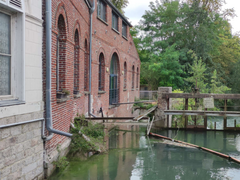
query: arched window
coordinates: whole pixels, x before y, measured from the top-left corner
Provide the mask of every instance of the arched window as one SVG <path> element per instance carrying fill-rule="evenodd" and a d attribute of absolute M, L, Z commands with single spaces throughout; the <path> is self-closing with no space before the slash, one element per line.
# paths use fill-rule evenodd
<path fill-rule="evenodd" d="M 116 53 L 114 53 L 111 60 L 110 69 L 110 81 L 109 88 L 110 86 L 109 91 L 109 102 L 110 106 L 112 104 L 117 104 L 119 99 L 119 69 L 118 62 L 119 64 L 119 59 Z"/>
<path fill-rule="evenodd" d="M 104 75 L 105 70 L 104 57 L 103 53 L 101 53 L 99 57 L 99 91 L 104 91 L 105 77 L 105 73 Z"/>
<path fill-rule="evenodd" d="M 57 45 L 57 91 L 64 89 L 66 85 L 66 74 L 65 76 L 66 68 L 66 30 L 64 18 L 61 14 L 58 19 L 58 28 Z"/>
<path fill-rule="evenodd" d="M 74 40 L 75 43 L 74 48 L 74 89 L 73 93 L 76 94 L 80 93 L 79 92 L 79 35 L 78 30 L 75 31 Z"/>
<path fill-rule="evenodd" d="M 134 72 L 135 68 L 134 70 L 134 64 L 132 67 L 132 89 L 134 89 Z"/>
<path fill-rule="evenodd" d="M 88 80 L 89 76 L 88 78 L 89 74 L 89 66 L 88 51 L 88 47 L 87 49 L 88 44 L 86 39 L 85 38 L 85 43 L 84 47 L 85 51 L 84 58 L 84 91 L 88 91 L 89 87 L 88 84 L 89 84 Z"/>
<path fill-rule="evenodd" d="M 139 68 L 137 66 L 137 73 L 136 84 L 136 88 L 138 88 L 139 84 Z"/>
<path fill-rule="evenodd" d="M 127 64 L 128 63 L 124 62 L 124 85 L 123 89 L 127 89 Z"/>

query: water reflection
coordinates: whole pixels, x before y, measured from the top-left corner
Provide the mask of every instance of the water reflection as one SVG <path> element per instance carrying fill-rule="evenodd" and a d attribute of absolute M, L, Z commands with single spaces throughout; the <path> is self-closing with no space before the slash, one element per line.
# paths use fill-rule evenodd
<path fill-rule="evenodd" d="M 121 126 L 118 130 L 114 130 L 109 127 L 106 131 L 110 130 L 109 134 L 105 138 L 107 147 L 109 148 L 109 152 L 105 154 L 93 156 L 87 160 L 72 159 L 69 165 L 65 171 L 51 178 L 53 180 L 121 180 L 125 180 L 129 179 L 134 180 L 160 180 L 172 180 L 176 179 L 187 180 L 211 180 L 234 179 L 239 179 L 240 175 L 240 166 L 219 157 L 197 149 L 180 147 L 169 145 L 162 142 L 158 139 L 148 138 L 144 136 L 144 132 L 145 128 L 140 128 L 136 126 Z M 172 137 L 178 136 L 176 138 L 200 145 L 206 145 L 206 147 L 214 149 L 219 149 L 235 154 L 235 157 L 240 157 L 239 152 L 240 146 L 239 139 L 240 141 L 240 136 L 235 133 L 211 132 L 202 133 L 204 132 L 193 133 L 180 131 L 162 131 L 158 133 Z"/>

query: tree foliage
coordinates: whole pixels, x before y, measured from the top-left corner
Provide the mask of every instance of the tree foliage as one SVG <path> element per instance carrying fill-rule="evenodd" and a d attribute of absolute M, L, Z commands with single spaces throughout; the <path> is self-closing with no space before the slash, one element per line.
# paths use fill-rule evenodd
<path fill-rule="evenodd" d="M 210 89 L 213 72 L 217 71 L 216 76 L 219 84 L 226 84 L 229 80 L 231 75 L 233 65 L 239 60 L 240 47 L 239 42 L 239 37 L 231 35 L 231 27 L 226 16 L 230 17 L 234 15 L 234 10 L 222 11 L 221 8 L 224 2 L 221 0 L 188 0 L 184 2 L 176 0 L 163 0 L 150 3 L 150 10 L 146 11 L 141 20 L 138 26 L 134 27 L 131 31 L 136 46 L 142 63 L 141 72 L 141 83 L 148 84 L 150 88 L 154 89 L 158 86 L 165 85 L 173 86 L 174 88 L 185 89 L 194 83 L 189 81 L 194 75 L 190 67 L 196 66 L 196 59 L 200 60 L 202 64 L 205 64 L 205 79 L 201 81 L 206 85 L 205 90 Z M 201 84 L 199 80 L 198 85 Z"/>
<path fill-rule="evenodd" d="M 111 0 L 112 3 L 123 15 L 124 13 L 123 9 L 126 8 L 129 2 L 128 0 Z"/>

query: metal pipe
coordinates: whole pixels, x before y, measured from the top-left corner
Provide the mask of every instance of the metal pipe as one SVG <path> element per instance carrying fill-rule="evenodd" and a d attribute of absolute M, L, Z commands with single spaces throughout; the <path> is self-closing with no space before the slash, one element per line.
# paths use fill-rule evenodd
<path fill-rule="evenodd" d="M 0 126 L 0 130 L 1 129 L 7 128 L 15 126 L 22 125 L 30 123 L 32 123 L 40 121 L 44 121 L 44 118 L 39 118 L 41 119 L 38 119 L 27 121 L 16 123 L 4 125 Z"/>
<path fill-rule="evenodd" d="M 53 129 L 52 122 L 52 117 L 51 98 L 51 42 L 52 37 L 51 39 L 52 34 L 51 30 L 52 22 L 52 13 L 51 0 L 46 0 L 46 42 L 46 125 L 47 129 L 49 132 L 49 136 L 43 139 L 46 141 L 50 140 L 53 136 L 52 132 L 53 133 L 54 133 L 65 136 L 70 137 L 73 135 L 69 133 L 68 133 Z"/>
<path fill-rule="evenodd" d="M 90 9 L 90 38 L 89 42 L 90 40 L 89 45 L 89 93 L 88 97 L 89 101 L 88 106 L 88 115 L 91 116 L 91 85 L 92 73 L 91 69 L 92 67 L 91 63 L 92 65 L 92 15 L 95 9 L 95 0 L 93 0 L 93 3 L 91 8 Z"/>
<path fill-rule="evenodd" d="M 90 112 L 90 115 L 94 117 L 94 118 L 98 117 L 96 116 Z"/>

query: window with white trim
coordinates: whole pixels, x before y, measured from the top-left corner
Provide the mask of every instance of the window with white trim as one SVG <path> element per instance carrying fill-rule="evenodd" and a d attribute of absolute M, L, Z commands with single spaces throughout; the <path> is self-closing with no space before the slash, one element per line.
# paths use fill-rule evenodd
<path fill-rule="evenodd" d="M 25 69 L 24 62 L 25 64 L 24 57 L 24 53 L 25 41 L 24 34 L 25 30 L 24 25 L 24 14 L 21 12 L 20 7 L 17 11 L 18 6 L 12 8 L 13 4 L 8 4 L 10 1 L 6 1 L 7 4 L 3 6 L 0 0 L 0 2 L 0 107 L 13 105 L 20 104 L 24 103 L 25 97 L 25 93 L 24 89 L 25 85 L 24 76 Z M 6 10 L 5 6 L 9 6 Z M 22 9 L 22 3 L 21 6 Z"/>

